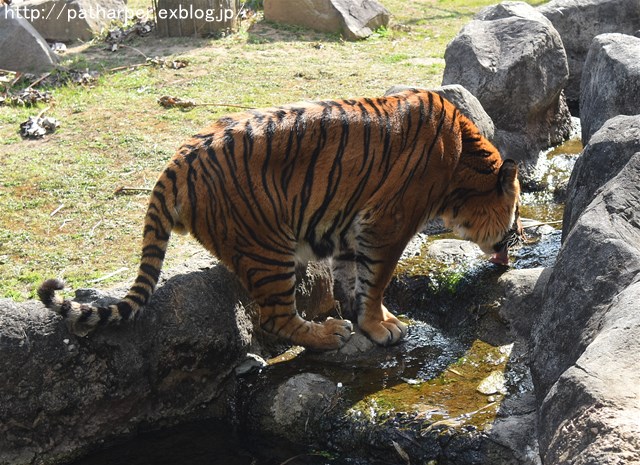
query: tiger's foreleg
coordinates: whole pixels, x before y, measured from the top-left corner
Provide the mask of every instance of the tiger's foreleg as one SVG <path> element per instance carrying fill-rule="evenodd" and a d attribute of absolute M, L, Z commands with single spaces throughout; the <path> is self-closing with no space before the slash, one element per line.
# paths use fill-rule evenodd
<path fill-rule="evenodd" d="M 298 345 L 317 350 L 329 350 L 341 348 L 351 336 L 353 328 L 352 324 L 349 320 L 335 319 L 328 319 L 321 323 L 310 322 L 304 319 L 297 313 L 295 298 L 295 267 L 292 263 L 290 268 L 270 266 L 266 267 L 264 263 L 249 263 L 245 258 L 244 262 L 245 271 L 240 274 L 243 278 L 247 288 L 259 307 L 259 321 L 262 329 L 279 337 L 285 338 Z"/>
<path fill-rule="evenodd" d="M 360 242 L 356 258 L 357 275 L 355 301 L 358 318 L 358 325 L 372 340 L 381 345 L 386 346 L 399 342 L 407 333 L 407 326 L 392 314 L 383 304 L 383 293 L 391 279 L 401 251 L 376 247 L 370 247 Z"/>

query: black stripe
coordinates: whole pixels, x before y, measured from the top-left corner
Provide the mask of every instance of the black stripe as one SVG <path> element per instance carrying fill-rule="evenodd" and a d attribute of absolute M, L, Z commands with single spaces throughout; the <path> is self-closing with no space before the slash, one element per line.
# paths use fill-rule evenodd
<path fill-rule="evenodd" d="M 332 108 L 330 104 L 322 104 L 324 108 L 320 120 L 320 133 L 317 139 L 317 144 L 311 155 L 300 196 L 299 216 L 295 234 L 296 238 L 301 236 L 306 209 L 312 196 L 314 180 L 317 175 L 316 170 L 316 164 L 320 154 L 326 142 L 327 136 L 327 128 L 331 121 Z"/>
<path fill-rule="evenodd" d="M 196 225 L 198 216 L 197 207 L 197 196 L 196 192 L 197 172 L 192 165 L 189 165 L 187 175 L 186 184 L 187 184 L 190 207 L 191 223 L 191 231 L 195 234 L 197 231 Z"/>
<path fill-rule="evenodd" d="M 319 207 L 314 213 L 307 224 L 307 240 L 312 247 L 318 247 L 316 236 L 316 228 L 321 222 L 330 205 L 337 193 L 342 177 L 342 161 L 348 142 L 350 125 L 348 115 L 342 106 L 338 106 L 342 129 L 339 146 L 333 158 L 332 166 L 328 176 L 326 189 L 322 204 Z M 330 239 L 336 228 L 340 216 L 336 216 L 331 227 L 323 233 L 324 245 L 323 250 L 316 252 L 319 256 L 329 256 L 333 251 L 334 246 Z"/>
<path fill-rule="evenodd" d="M 173 201 L 177 203 L 178 201 L 178 177 L 176 174 L 176 172 L 169 168 L 163 170 L 171 182 L 171 187 L 173 194 Z"/>
<path fill-rule="evenodd" d="M 440 138 L 446 115 L 446 112 L 444 106 L 444 100 L 442 96 L 439 96 L 441 106 L 440 109 L 440 118 L 437 126 L 436 131 L 430 146 L 427 152 L 427 157 L 423 168 L 422 175 L 426 173 L 433 150 L 437 142 Z"/>
<path fill-rule="evenodd" d="M 112 314 L 112 310 L 111 307 L 100 307 L 97 309 L 100 320 L 99 319 L 99 324 L 106 324 L 109 320 L 110 319 Z"/>
<path fill-rule="evenodd" d="M 368 111 L 365 105 L 360 102 L 359 107 L 361 112 L 363 131 L 363 153 L 362 160 L 358 176 L 362 175 L 362 173 L 365 168 L 368 159 L 370 154 L 371 132 L 371 116 Z"/>
<path fill-rule="evenodd" d="M 295 313 L 293 313 L 287 320 L 285 323 L 281 324 L 280 328 L 278 330 L 275 334 L 277 335 L 275 336 L 279 336 L 284 329 L 286 328 L 290 321 L 296 317 L 298 315 Z"/>
<path fill-rule="evenodd" d="M 291 341 L 301 328 L 306 328 L 308 333 L 309 330 L 311 325 L 306 321 L 304 320 L 289 334 L 289 338 Z"/>
<path fill-rule="evenodd" d="M 250 252 L 237 250 L 240 254 L 247 257 L 256 262 L 279 267 L 284 267 L 286 268 L 295 267 L 295 261 L 282 261 L 270 258 L 255 254 Z"/>
<path fill-rule="evenodd" d="M 275 326 L 275 320 L 283 318 L 288 318 L 288 321 L 283 324 L 280 328 L 280 330 L 287 325 L 285 324 L 297 315 L 296 311 L 292 313 L 272 314 L 263 322 L 260 325 L 262 328 L 270 332 Z M 271 329 L 266 329 L 269 324 Z"/>
<path fill-rule="evenodd" d="M 137 294 L 146 302 L 149 295 L 149 290 L 145 285 L 135 284 L 129 290 L 128 294 L 135 293 Z"/>
<path fill-rule="evenodd" d="M 147 300 L 136 295 L 130 293 L 125 297 L 129 300 L 133 301 L 137 306 L 141 307 L 145 305 L 147 301 Z"/>
<path fill-rule="evenodd" d="M 120 301 L 116 306 L 117 309 L 120 316 L 123 320 L 127 320 L 129 319 L 131 315 L 133 310 L 131 306 L 128 302 L 124 301 Z"/>
<path fill-rule="evenodd" d="M 167 207 L 166 197 L 165 199 L 164 193 L 159 192 L 154 189 L 151 196 L 155 197 L 160 204 L 163 213 L 165 217 L 168 221 L 171 226 L 173 226 L 174 222 L 173 216 Z"/>
<path fill-rule="evenodd" d="M 187 164 L 191 165 L 197 158 L 197 147 L 191 146 L 189 146 L 189 151 L 183 155 L 184 158 L 187 163 Z"/>
<path fill-rule="evenodd" d="M 166 251 L 160 247 L 156 245 L 150 244 L 152 245 L 147 245 L 143 247 L 142 252 L 142 257 L 152 258 L 156 258 L 164 261 Z"/>
<path fill-rule="evenodd" d="M 156 238 L 162 241 L 166 241 L 169 239 L 169 235 L 164 226 L 160 217 L 156 214 L 148 210 L 147 215 L 147 224 L 151 219 L 155 225 L 146 224 L 144 234 L 145 234 L 151 231 L 155 232 Z M 149 210 L 151 210 L 152 204 Z"/>
<path fill-rule="evenodd" d="M 408 144 L 408 139 L 412 124 L 412 118 L 411 105 L 408 100 L 404 99 L 398 101 L 398 105 L 397 112 L 400 116 L 401 125 L 402 129 L 401 138 L 400 151 L 404 152 Z M 403 126 L 406 121 L 406 128 Z"/>
<path fill-rule="evenodd" d="M 482 141 L 482 136 L 478 134 L 474 134 L 476 135 L 467 136 L 463 136 L 462 139 L 462 143 L 465 144 L 475 144 Z"/>
<path fill-rule="evenodd" d="M 291 278 L 295 276 L 295 272 L 286 272 L 288 273 L 283 273 L 271 275 L 265 277 L 253 282 L 253 289 L 275 282 L 283 281 L 287 281 L 291 279 Z"/>
<path fill-rule="evenodd" d="M 153 281 L 157 283 L 161 270 L 158 268 L 149 264 L 143 263 L 141 263 L 139 267 L 140 271 L 141 271 L 149 276 Z"/>

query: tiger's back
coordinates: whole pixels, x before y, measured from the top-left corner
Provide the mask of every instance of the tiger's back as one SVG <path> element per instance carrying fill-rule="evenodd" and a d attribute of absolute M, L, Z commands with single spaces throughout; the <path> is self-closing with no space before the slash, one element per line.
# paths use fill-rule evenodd
<path fill-rule="evenodd" d="M 238 275 L 259 306 L 262 328 L 305 346 L 323 349 L 340 347 L 351 335 L 351 323 L 345 320 L 329 320 L 322 324 L 307 322 L 297 314 L 295 304 L 295 263 L 312 258 L 333 257 L 334 274 L 341 283 L 346 283 L 345 300 L 362 329 L 379 344 L 397 343 L 407 328 L 382 306 L 382 296 L 405 245 L 427 220 L 439 215 L 488 252 L 512 226 L 519 191 L 514 163 L 502 163 L 499 153 L 455 107 L 433 92 L 411 91 L 380 99 L 339 100 L 283 107 L 225 117 L 186 142 L 165 169 L 154 188 L 145 222 L 142 258 L 137 280 L 118 308 L 93 310 L 55 300 L 53 283 L 43 288 L 43 300 L 56 310 L 66 305 L 73 321 L 90 326 L 132 315 L 149 300 L 157 281 L 171 230 L 190 232 Z"/>

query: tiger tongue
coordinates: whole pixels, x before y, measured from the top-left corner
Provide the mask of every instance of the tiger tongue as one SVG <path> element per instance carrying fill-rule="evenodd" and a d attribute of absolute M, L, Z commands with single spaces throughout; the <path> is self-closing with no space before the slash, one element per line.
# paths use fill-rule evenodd
<path fill-rule="evenodd" d="M 504 246 L 501 250 L 491 255 L 490 262 L 506 266 L 509 264 L 508 250 L 508 246 Z"/>

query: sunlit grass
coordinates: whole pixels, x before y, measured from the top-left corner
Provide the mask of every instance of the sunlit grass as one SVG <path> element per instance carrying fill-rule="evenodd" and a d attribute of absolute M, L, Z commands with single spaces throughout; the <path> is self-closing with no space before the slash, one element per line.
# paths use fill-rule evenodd
<path fill-rule="evenodd" d="M 132 278 L 135 271 L 147 194 L 114 195 L 119 187 L 149 188 L 183 139 L 216 118 L 238 109 L 210 104 L 227 104 L 262 107 L 309 99 L 382 95 L 387 88 L 399 84 L 434 86 L 441 83 L 446 45 L 480 8 L 493 3 L 487 0 L 414 0 L 382 0 L 394 16 L 389 29 L 361 42 L 345 42 L 338 36 L 312 32 L 299 28 L 268 23 L 259 16 L 245 23 L 239 33 L 219 40 L 184 38 L 175 39 L 139 38 L 113 54 L 101 42 L 72 48 L 63 59 L 64 66 L 100 72 L 98 81 L 86 87 L 74 84 L 52 89 L 54 100 L 46 114 L 62 121 L 58 131 L 42 140 L 26 141 L 18 135 L 19 124 L 45 108 L 0 107 L 0 295 L 20 300 L 34 296 L 35 287 L 44 277 L 64 277 L 72 287 L 96 285 L 91 281 L 122 268 L 128 269 L 99 285 Z M 187 58 L 190 66 L 177 70 L 144 66 L 116 71 L 112 68 L 145 63 L 145 57 Z M 188 111 L 161 108 L 156 100 L 163 95 L 174 95 L 208 105 Z M 167 267 L 189 258 L 193 244 L 188 238 L 172 238 Z M 135 10 L 146 7 L 148 2 L 132 0 L 128 6 Z"/>

